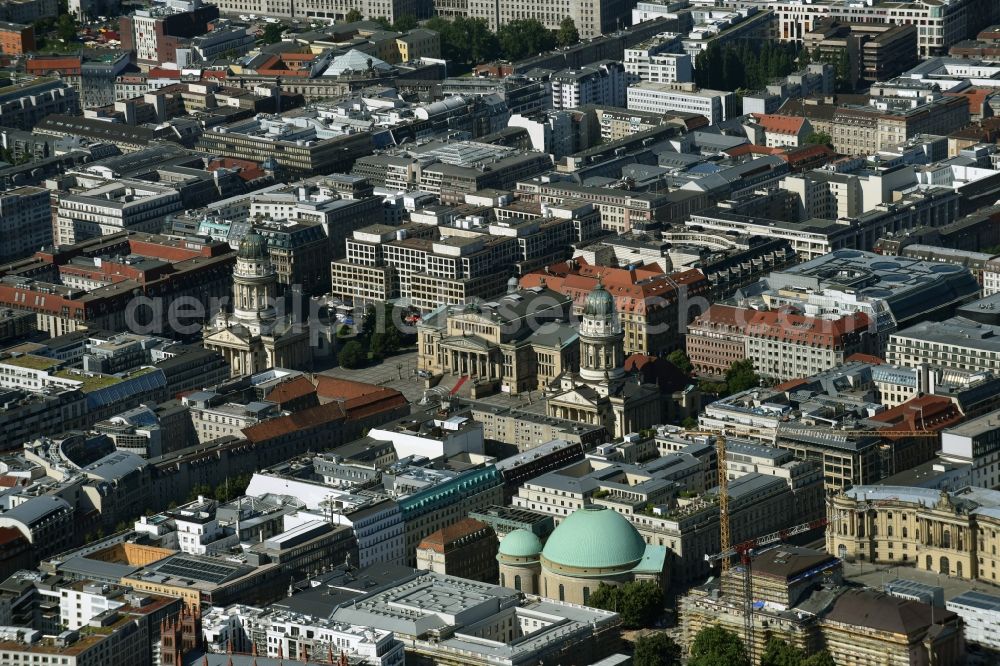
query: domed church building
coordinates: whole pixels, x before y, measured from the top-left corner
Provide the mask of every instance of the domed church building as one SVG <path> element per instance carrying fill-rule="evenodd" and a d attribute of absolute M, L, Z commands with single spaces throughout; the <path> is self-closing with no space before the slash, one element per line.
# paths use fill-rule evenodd
<path fill-rule="evenodd" d="M 233 275 L 232 309 L 219 312 L 204 328 L 203 347 L 217 351 L 230 363 L 232 375 L 255 374 L 273 367 L 280 367 L 293 369 L 308 368 L 312 357 L 308 327 L 296 326 L 291 316 L 278 314 L 275 308 L 277 274 L 270 260 L 266 239 L 254 229 L 240 240 Z"/>
<path fill-rule="evenodd" d="M 624 333 L 618 316 L 614 298 L 599 279 L 597 285 L 586 298 L 579 328 L 579 372 L 566 372 L 553 382 L 553 392 L 547 399 L 547 412 L 549 416 L 603 426 L 616 438 L 651 427 L 661 422 L 661 407 L 659 390 L 656 385 L 643 383 L 641 375 L 628 376 L 625 372 Z"/>
<path fill-rule="evenodd" d="M 647 580 L 662 585 L 666 582 L 666 546 L 647 545 L 634 526 L 614 510 L 599 506 L 587 506 L 568 515 L 553 532 L 543 546 L 537 536 L 522 528 L 511 532 L 500 542 L 498 557 L 501 586 L 557 600 L 586 605 L 591 593 L 602 584 L 618 585 L 637 580 Z"/>

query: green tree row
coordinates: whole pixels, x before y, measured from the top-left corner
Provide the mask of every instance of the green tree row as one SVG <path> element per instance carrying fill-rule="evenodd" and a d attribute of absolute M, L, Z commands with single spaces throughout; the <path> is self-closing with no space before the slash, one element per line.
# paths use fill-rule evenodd
<path fill-rule="evenodd" d="M 723 382 L 702 381 L 699 386 L 702 393 L 716 395 L 722 397 L 743 391 L 761 385 L 761 379 L 754 367 L 752 359 L 745 359 L 733 362 L 725 374 L 725 378 Z"/>
<path fill-rule="evenodd" d="M 742 638 L 734 632 L 716 625 L 702 629 L 696 636 L 692 644 L 690 656 L 687 662 L 688 666 L 752 666 Z M 826 651 L 808 654 L 777 637 L 770 637 L 759 661 L 759 666 L 836 666 L 830 654 Z M 640 638 L 636 641 L 633 659 L 635 666 L 679 666 L 681 651 L 674 641 L 664 634 L 652 634 Z"/>
<path fill-rule="evenodd" d="M 692 645 L 688 666 L 751 666 L 743 641 L 738 634 L 718 626 L 704 628 L 698 633 Z M 634 666 L 680 666 L 682 649 L 667 634 L 655 633 L 639 637 L 635 643 L 633 657 Z M 777 637 L 770 637 L 758 666 L 837 666 L 828 651 L 808 654 Z"/>
<path fill-rule="evenodd" d="M 760 377 L 750 359 L 744 359 L 733 363 L 727 371 L 723 382 L 701 381 L 700 386 L 701 392 L 721 396 L 730 395 L 760 385 Z M 693 366 L 684 350 L 676 350 L 667 356 L 667 360 L 685 374 L 690 375 L 693 371 Z M 829 143 L 829 135 L 823 135 L 818 142 Z"/>
<path fill-rule="evenodd" d="M 354 334 L 350 327 L 343 325 L 338 331 L 338 337 L 344 342 L 338 355 L 338 363 L 345 368 L 352 369 L 364 366 L 369 359 L 378 362 L 399 350 L 402 346 L 413 342 L 413 335 L 404 335 L 397 327 L 393 304 L 386 303 L 381 305 L 384 323 L 379 326 L 378 311 L 374 305 L 367 306 L 357 335 L 350 339 Z"/>
<path fill-rule="evenodd" d="M 237 476 L 227 480 L 215 487 L 205 484 L 199 484 L 192 487 L 185 501 L 188 502 L 194 501 L 200 496 L 207 498 L 212 498 L 222 503 L 230 501 L 245 494 L 245 492 L 253 475 L 248 473 Z"/>
<path fill-rule="evenodd" d="M 412 14 L 404 14 L 398 18 L 395 23 L 390 22 L 386 17 L 382 16 L 371 19 L 380 25 L 386 30 L 391 30 L 399 32 L 405 32 L 418 26 L 418 21 Z M 348 22 L 355 22 L 364 20 L 364 15 L 356 8 L 350 10 L 344 19 Z"/>
<path fill-rule="evenodd" d="M 563 47 L 573 45 L 579 41 L 579 33 L 572 18 L 567 17 L 563 19 L 558 30 L 549 30 L 537 19 L 518 19 L 501 26 L 496 33 L 492 32 L 484 20 L 476 18 L 457 17 L 452 21 L 439 17 L 435 17 L 425 22 L 424 26 L 440 34 L 442 55 L 456 71 L 470 71 L 475 65 L 499 59 L 516 61 L 548 51 L 558 46 Z"/>
<path fill-rule="evenodd" d="M 741 41 L 737 44 L 720 45 L 716 41 L 695 57 L 695 81 L 700 87 L 723 90 L 760 90 L 774 78 L 787 76 L 808 61 L 808 56 L 801 57 L 796 45 L 786 43 Z"/>
<path fill-rule="evenodd" d="M 587 601 L 587 606 L 617 612 L 621 617 L 623 625 L 627 628 L 634 629 L 651 626 L 660 616 L 663 610 L 663 594 L 659 585 L 645 581 L 634 581 L 621 586 L 614 586 L 602 584 L 592 593 Z"/>

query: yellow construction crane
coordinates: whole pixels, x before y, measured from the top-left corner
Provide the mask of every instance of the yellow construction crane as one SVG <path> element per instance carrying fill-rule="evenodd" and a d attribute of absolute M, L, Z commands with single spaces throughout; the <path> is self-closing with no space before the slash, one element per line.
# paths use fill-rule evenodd
<path fill-rule="evenodd" d="M 823 527 L 839 519 L 839 517 L 819 519 L 743 542 L 734 547 L 731 542 L 728 485 L 728 468 L 726 458 L 726 442 L 727 432 L 733 432 L 737 437 L 741 434 L 756 436 L 764 435 L 762 431 L 736 427 L 728 427 L 724 429 L 712 430 L 684 431 L 684 435 L 714 437 L 717 458 L 720 531 L 720 551 L 713 555 L 706 554 L 705 559 L 710 562 L 719 561 L 722 575 L 728 574 L 734 556 L 739 556 L 743 571 L 745 640 L 747 652 L 752 662 L 754 653 L 751 563 L 750 561 L 753 550 L 798 534 Z M 818 429 L 796 429 L 795 434 L 826 436 L 837 434 L 854 436 L 935 437 L 939 435 L 938 431 L 926 430 L 860 429 L 856 430 Z M 863 511 L 876 507 L 878 503 L 868 503 L 858 510 Z M 781 432 L 780 427 L 774 429 L 774 437 L 776 442 Z"/>
<path fill-rule="evenodd" d="M 726 443 L 727 431 L 737 436 L 743 434 L 758 437 L 766 433 L 760 431 L 737 426 L 723 429 L 684 431 L 684 434 L 692 436 L 706 436 L 714 438 L 717 458 L 720 518 L 720 552 L 728 552 L 731 548 L 728 485 L 728 472 L 726 458 Z M 797 428 L 792 431 L 796 434 L 823 436 L 837 435 L 854 436 L 930 437 L 939 435 L 938 431 L 924 430 L 898 430 L 884 429 L 848 430 L 826 429 L 803 429 Z M 729 560 L 724 558 L 720 561 L 722 572 L 729 571 Z M 780 426 L 774 430 L 774 437 L 776 442 L 781 432 Z"/>
<path fill-rule="evenodd" d="M 831 517 L 825 517 L 755 538 L 738 544 L 732 548 L 712 555 L 706 554 L 705 559 L 710 562 L 718 561 L 723 562 L 729 561 L 735 556 L 739 557 L 742 570 L 743 613 L 744 623 L 744 639 L 749 660 L 754 664 L 755 638 L 753 620 L 753 582 L 751 569 L 754 550 L 783 541 L 792 536 L 824 527 L 843 519 L 844 513 Z M 868 502 L 855 508 L 853 512 L 862 513 L 899 498 L 892 497 L 881 500 Z"/>

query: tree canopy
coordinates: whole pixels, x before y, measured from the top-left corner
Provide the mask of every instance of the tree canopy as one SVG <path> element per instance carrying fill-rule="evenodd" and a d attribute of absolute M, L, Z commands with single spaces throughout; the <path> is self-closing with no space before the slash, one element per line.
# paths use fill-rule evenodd
<path fill-rule="evenodd" d="M 667 360 L 685 374 L 689 374 L 692 372 L 693 368 L 689 358 L 684 350 L 679 349 L 672 352 L 667 356 Z"/>
<path fill-rule="evenodd" d="M 696 636 L 691 646 L 691 656 L 688 662 L 688 666 L 751 666 L 742 639 L 735 633 L 716 625 L 702 629 Z"/>
<path fill-rule="evenodd" d="M 639 628 L 651 626 L 661 614 L 663 607 L 663 597 L 661 588 L 654 583 L 646 581 L 634 581 L 621 586 L 612 586 L 601 584 L 590 596 L 587 602 L 589 606 L 617 612 L 621 616 L 623 625 L 628 628 Z"/>
<path fill-rule="evenodd" d="M 558 46 L 563 47 L 571 46 L 577 43 L 580 39 L 579 32 L 573 19 L 567 16 L 561 22 L 559 28 L 556 32 L 556 42 Z"/>
<path fill-rule="evenodd" d="M 505 24 L 498 29 L 497 36 L 502 53 L 508 59 L 514 61 L 523 59 L 553 49 L 556 44 L 556 35 L 536 19 L 516 19 Z"/>
<path fill-rule="evenodd" d="M 760 378 L 756 371 L 752 360 L 748 359 L 744 359 L 739 361 L 735 361 L 726 372 L 726 388 L 729 394 L 735 393 L 759 386 Z"/>
<path fill-rule="evenodd" d="M 281 41 L 281 36 L 287 27 L 279 23 L 268 23 L 265 28 L 262 38 L 265 44 L 271 44 Z"/>
<path fill-rule="evenodd" d="M 245 494 L 245 492 L 252 478 L 252 474 L 242 474 L 227 480 L 217 486 L 211 494 L 217 500 L 224 503 L 232 500 Z"/>
<path fill-rule="evenodd" d="M 345 21 L 349 23 L 360 21 L 364 19 L 364 15 L 357 8 L 353 8 L 348 11 L 345 17 Z"/>
<path fill-rule="evenodd" d="M 725 380 L 721 382 L 706 380 L 700 382 L 699 387 L 702 393 L 726 396 L 746 390 L 760 385 L 761 379 L 756 370 L 752 360 L 747 359 L 734 362 L 726 371 Z"/>
<path fill-rule="evenodd" d="M 78 28 L 76 22 L 71 14 L 61 14 L 56 23 L 56 30 L 57 36 L 65 42 L 69 42 L 76 41 L 78 34 Z"/>
<path fill-rule="evenodd" d="M 485 21 L 479 18 L 469 18 L 460 16 L 451 21 L 438 17 L 430 18 L 424 26 L 439 33 L 441 45 L 441 56 L 459 71 L 467 71 L 477 64 L 494 60 L 499 56 L 500 48 L 496 35 L 490 31 Z"/>
<path fill-rule="evenodd" d="M 811 58 L 813 62 L 821 62 L 831 64 L 834 68 L 836 80 L 836 90 L 839 92 L 850 92 L 853 88 L 853 79 L 849 54 L 846 49 L 840 49 L 834 52 L 821 52 L 818 46 L 814 50 Z"/>
<path fill-rule="evenodd" d="M 418 27 L 418 22 L 415 16 L 411 14 L 404 14 L 397 18 L 397 19 L 393 25 L 393 30 L 400 32 L 405 32 Z"/>
<path fill-rule="evenodd" d="M 633 661 L 634 666 L 676 666 L 680 665 L 681 648 L 670 636 L 664 633 L 654 633 L 639 637 L 635 642 Z"/>
<path fill-rule="evenodd" d="M 777 43 L 770 41 L 756 42 L 741 41 L 737 44 L 728 44 L 721 46 L 716 42 L 712 42 L 708 48 L 697 55 L 695 59 L 695 81 L 700 87 L 713 89 L 728 90 L 746 89 L 753 90 L 761 89 L 773 78 L 787 75 L 798 68 L 798 54 L 797 47 L 788 43 Z"/>
<path fill-rule="evenodd" d="M 832 138 L 827 132 L 818 132 L 814 131 L 807 136 L 804 143 L 818 145 L 830 145 L 832 142 Z"/>
<path fill-rule="evenodd" d="M 832 656 L 825 650 L 809 655 L 777 637 L 771 637 L 768 641 L 760 661 L 760 666 L 836 666 Z"/>
<path fill-rule="evenodd" d="M 356 340 L 351 340 L 343 346 L 338 355 L 338 360 L 341 367 L 352 369 L 362 367 L 367 359 L 366 354 L 360 343 Z"/>

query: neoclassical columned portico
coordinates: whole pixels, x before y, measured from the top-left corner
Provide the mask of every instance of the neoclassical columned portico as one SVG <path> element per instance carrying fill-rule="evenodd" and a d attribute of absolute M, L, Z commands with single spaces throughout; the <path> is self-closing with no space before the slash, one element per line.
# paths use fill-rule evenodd
<path fill-rule="evenodd" d="M 485 379 L 499 379 L 501 375 L 501 364 L 493 350 L 458 349 L 448 346 L 442 346 L 441 352 L 443 364 L 445 371 L 452 375 L 464 375 L 473 376 Z"/>
<path fill-rule="evenodd" d="M 600 419 L 599 415 L 596 411 L 579 408 L 568 407 L 560 405 L 553 405 L 551 415 L 564 419 L 587 424 L 595 424 L 599 423 Z"/>

